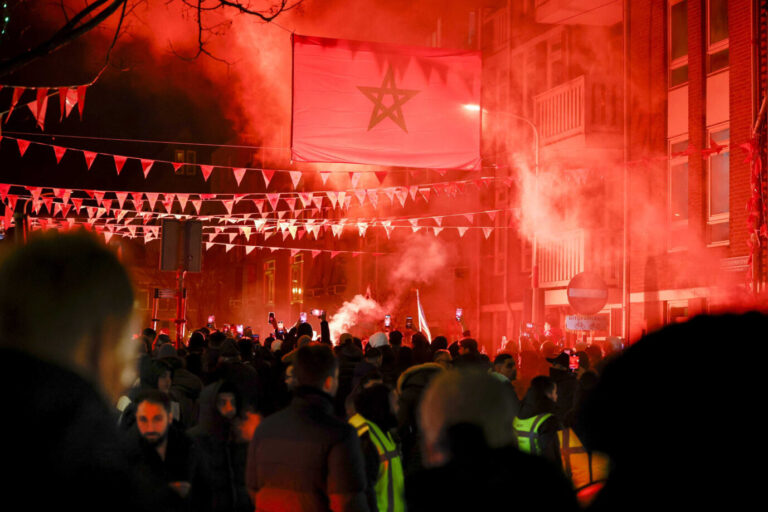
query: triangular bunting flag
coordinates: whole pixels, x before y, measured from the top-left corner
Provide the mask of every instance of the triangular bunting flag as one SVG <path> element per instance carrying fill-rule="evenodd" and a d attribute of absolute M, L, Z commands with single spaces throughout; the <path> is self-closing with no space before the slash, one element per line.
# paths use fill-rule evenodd
<path fill-rule="evenodd" d="M 245 251 L 246 255 L 250 254 L 256 247 L 257 246 L 245 246 Z"/>
<path fill-rule="evenodd" d="M 443 217 L 437 216 L 435 217 L 433 217 L 438 226 L 442 226 Z"/>
<path fill-rule="evenodd" d="M 225 207 L 229 215 L 231 215 L 233 206 L 234 206 L 234 200 L 225 200 L 223 201 L 222 202 L 223 206 Z"/>
<path fill-rule="evenodd" d="M 275 210 L 279 200 L 279 194 L 275 193 L 269 193 L 271 194 L 267 194 L 267 199 L 271 206 L 273 211 Z"/>
<path fill-rule="evenodd" d="M 318 250 L 312 250 L 311 253 L 312 257 L 315 258 L 320 254 L 321 254 L 322 251 Z"/>
<path fill-rule="evenodd" d="M 367 193 L 368 193 L 368 198 L 374 209 L 378 208 L 377 207 L 378 195 L 375 189 L 369 189 Z"/>
<path fill-rule="evenodd" d="M 418 186 L 410 186 L 408 190 L 411 197 L 412 201 L 415 201 L 416 199 L 416 195 L 418 192 Z"/>
<path fill-rule="evenodd" d="M 374 173 L 376 176 L 378 180 L 380 185 L 382 184 L 388 173 L 387 171 L 375 171 Z"/>
<path fill-rule="evenodd" d="M 355 172 L 351 172 L 349 173 L 350 183 L 352 188 L 356 188 L 359 182 L 360 174 Z"/>
<path fill-rule="evenodd" d="M 433 227 L 434 235 L 436 236 L 445 228 L 440 227 Z"/>
<path fill-rule="evenodd" d="M 77 104 L 77 88 L 68 88 L 66 94 L 66 108 L 65 117 L 69 116 L 71 112 L 73 107 Z"/>
<path fill-rule="evenodd" d="M 232 171 L 235 179 L 238 186 L 240 186 L 242 180 L 245 174 L 246 170 L 245 168 L 233 168 Z"/>
<path fill-rule="evenodd" d="M 312 201 L 312 195 L 311 193 L 301 192 L 303 193 L 299 193 L 299 197 L 303 206 L 303 208 L 306 208 L 310 206 Z"/>
<path fill-rule="evenodd" d="M 30 193 L 34 202 L 38 200 L 40 196 L 42 191 L 42 187 L 29 187 L 28 185 L 27 189 Z"/>
<path fill-rule="evenodd" d="M 66 152 L 68 148 L 53 145 L 52 147 L 55 155 L 57 164 L 59 164 L 63 156 Z"/>
<path fill-rule="evenodd" d="M 430 193 L 430 189 L 427 187 L 425 188 L 420 188 L 419 191 L 426 202 L 430 201 L 429 200 Z"/>
<path fill-rule="evenodd" d="M 486 213 L 491 221 L 495 221 L 497 211 L 487 211 Z"/>
<path fill-rule="evenodd" d="M 149 203 L 149 211 L 153 211 L 157 202 L 159 195 L 158 193 L 145 193 L 145 195 Z"/>
<path fill-rule="evenodd" d="M 234 244 L 225 244 L 225 251 L 228 252 L 234 247 Z"/>
<path fill-rule="evenodd" d="M 82 117 L 87 86 L 83 85 L 78 87 L 77 88 L 77 97 L 78 111 L 82 121 Z"/>
<path fill-rule="evenodd" d="M 120 209 L 122 210 L 123 209 L 123 205 L 128 197 L 128 192 L 115 192 L 115 197 L 117 197 L 117 204 L 120 205 Z"/>
<path fill-rule="evenodd" d="M 265 184 L 265 189 L 268 189 L 275 172 L 274 170 L 263 169 L 262 172 L 263 177 Z"/>
<path fill-rule="evenodd" d="M 90 170 L 93 163 L 98 153 L 94 152 L 88 151 L 83 150 L 82 152 L 87 166 L 87 169 Z"/>
<path fill-rule="evenodd" d="M 331 251 L 331 255 L 330 257 L 331 259 L 335 258 L 339 253 L 340 255 L 340 251 Z"/>
<path fill-rule="evenodd" d="M 297 198 L 293 197 L 289 198 L 283 198 L 283 199 L 288 205 L 290 210 L 295 210 L 296 202 L 297 202 Z"/>
<path fill-rule="evenodd" d="M 202 200 L 200 199 L 192 199 L 194 200 L 190 200 L 197 214 L 199 215 L 200 213 L 201 208 L 202 204 Z"/>
<path fill-rule="evenodd" d="M 201 165 L 203 164 L 199 165 L 200 169 L 206 183 L 211 174 L 214 166 L 212 165 Z"/>
<path fill-rule="evenodd" d="M 364 204 L 365 199 L 366 195 L 366 190 L 364 189 L 355 189 L 354 193 L 362 207 Z"/>
<path fill-rule="evenodd" d="M 130 194 L 133 202 L 134 208 L 134 209 L 138 211 L 142 209 L 141 208 L 143 204 L 143 193 L 141 192 L 131 192 Z"/>
<path fill-rule="evenodd" d="M 23 157 L 31 142 L 27 140 L 17 139 L 17 144 L 19 151 L 21 157 Z"/>
<path fill-rule="evenodd" d="M 470 213 L 469 213 L 462 215 L 469 221 L 467 222 L 473 223 L 474 221 L 474 214 Z"/>
<path fill-rule="evenodd" d="M 178 174 L 179 173 L 179 169 L 186 164 L 183 162 L 171 162 L 171 164 L 173 168 L 174 174 Z"/>
<path fill-rule="evenodd" d="M 151 169 L 155 162 L 154 160 L 148 159 L 140 159 L 141 164 L 143 171 L 144 178 L 146 179 Z"/>
<path fill-rule="evenodd" d="M 124 165 L 127 160 L 127 157 L 118 155 L 113 155 L 113 158 L 116 171 L 118 175 L 119 175 Z"/>
<path fill-rule="evenodd" d="M 485 236 L 485 239 L 488 239 L 490 235 L 494 228 L 492 227 L 483 227 L 482 229 Z"/>
<path fill-rule="evenodd" d="M 181 212 L 183 213 L 187 203 L 189 196 L 189 194 L 176 194 L 176 196 L 180 204 L 181 208 Z"/>
<path fill-rule="evenodd" d="M 81 210 L 83 199 L 81 198 L 71 198 L 71 203 L 75 206 L 77 214 L 78 213 L 79 214 Z"/>
<path fill-rule="evenodd" d="M 214 246 L 214 243 L 212 242 L 207 242 L 205 243 L 206 249 L 206 251 L 210 250 L 210 248 Z"/>
<path fill-rule="evenodd" d="M 289 171 L 289 175 L 293 185 L 294 190 L 295 190 L 298 184 L 301 179 L 302 175 L 301 171 Z"/>
<path fill-rule="evenodd" d="M 322 171 L 320 172 L 319 172 L 323 185 L 325 185 L 327 181 L 329 176 L 330 176 L 330 172 Z"/>
<path fill-rule="evenodd" d="M 7 122 L 14 109 L 22 95 L 25 90 L 25 87 L 14 87 L 11 105 L 7 116 L 6 117 L 6 122 Z"/>
<path fill-rule="evenodd" d="M 469 228 L 467 227 L 459 226 L 461 227 L 457 227 L 458 232 L 460 237 L 463 237 L 466 232 Z"/>

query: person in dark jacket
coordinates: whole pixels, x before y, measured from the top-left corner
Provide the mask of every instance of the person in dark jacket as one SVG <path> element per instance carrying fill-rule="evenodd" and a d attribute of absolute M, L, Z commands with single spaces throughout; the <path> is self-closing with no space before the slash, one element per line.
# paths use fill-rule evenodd
<path fill-rule="evenodd" d="M 570 371 L 569 367 L 570 361 L 569 353 L 562 352 L 554 358 L 547 358 L 547 361 L 552 365 L 549 370 L 549 376 L 553 380 L 557 387 L 557 398 L 553 412 L 562 424 L 565 420 L 566 416 L 573 407 L 574 403 L 574 398 L 578 384 L 576 373 Z"/>
<path fill-rule="evenodd" d="M 220 380 L 205 387 L 200 395 L 200 416 L 197 426 L 187 431 L 201 459 L 201 478 L 203 485 L 193 488 L 190 497 L 194 510 L 217 512 L 251 512 L 253 508 L 244 482 L 248 443 L 247 434 L 241 429 L 245 404 L 242 394 L 235 384 L 224 380 Z"/>
<path fill-rule="evenodd" d="M 360 444 L 355 428 L 334 416 L 333 396 L 338 385 L 338 363 L 330 347 L 324 344 L 303 346 L 296 354 L 294 374 L 299 386 L 289 407 L 265 418 L 257 429 L 249 447 L 246 481 L 256 509 L 260 511 L 325 511 L 330 510 L 363 511 L 368 510 L 366 499 L 366 477 Z"/>
<path fill-rule="evenodd" d="M 432 380 L 424 394 L 419 410 L 419 418 L 423 433 L 422 448 L 427 469 L 408 476 L 406 480 L 406 499 L 409 511 L 516 510 L 534 510 L 568 512 L 577 510 L 576 500 L 569 484 L 561 473 L 546 460 L 523 453 L 514 446 L 515 438 L 511 425 L 515 414 L 515 407 L 507 386 L 485 372 L 471 367 L 464 370 L 452 370 L 441 373 Z"/>
<path fill-rule="evenodd" d="M 6 254 L 0 266 L 0 400 L 4 414 L 0 432 L 5 442 L 2 454 L 3 463 L 8 470 L 3 478 L 3 497 L 6 509 L 104 511 L 128 512 L 173 510 L 182 503 L 177 495 L 161 482 L 154 482 L 131 465 L 111 405 L 135 377 L 134 365 L 138 343 L 128 335 L 133 303 L 133 293 L 129 276 L 114 254 L 98 238 L 82 233 L 59 234 L 48 232 Z"/>
<path fill-rule="evenodd" d="M 157 390 L 149 389 L 140 393 L 136 398 L 137 407 L 135 428 L 130 432 L 133 438 L 136 463 L 144 466 L 156 481 L 164 482 L 183 497 L 187 497 L 195 479 L 196 465 L 197 461 L 191 440 L 179 429 L 172 425 L 171 401 L 167 395 Z"/>

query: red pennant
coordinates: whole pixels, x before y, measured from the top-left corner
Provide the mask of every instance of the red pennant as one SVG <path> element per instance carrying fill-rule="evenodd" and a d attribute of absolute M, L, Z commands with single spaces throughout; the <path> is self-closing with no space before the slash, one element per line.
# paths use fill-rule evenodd
<path fill-rule="evenodd" d="M 283 198 L 283 199 L 288 205 L 290 210 L 295 210 L 296 202 L 297 202 L 297 198 L 293 197 L 291 198 Z"/>
<path fill-rule="evenodd" d="M 294 190 L 295 190 L 300 180 L 301 180 L 302 174 L 300 171 L 289 171 L 289 175 L 291 179 L 293 186 Z"/>
<path fill-rule="evenodd" d="M 63 156 L 66 152 L 67 148 L 56 146 L 52 146 L 56 158 L 57 164 L 59 164 Z"/>
<path fill-rule="evenodd" d="M 157 202 L 159 195 L 158 193 L 145 193 L 145 195 L 149 203 L 149 207 L 150 211 L 153 211 Z"/>
<path fill-rule="evenodd" d="M 24 87 L 15 87 L 13 93 L 11 105 L 7 116 L 6 117 L 6 122 L 7 122 L 14 109 L 22 95 L 25 90 Z"/>
<path fill-rule="evenodd" d="M 349 174 L 350 182 L 352 188 L 356 188 L 359 182 L 359 177 L 360 179 L 359 173 L 354 172 L 350 172 Z"/>
<path fill-rule="evenodd" d="M 84 85 L 77 88 L 77 100 L 79 114 L 82 121 L 82 117 L 87 86 Z"/>
<path fill-rule="evenodd" d="M 181 212 L 183 213 L 185 209 L 189 196 L 189 194 L 177 194 L 176 196 L 179 201 L 181 208 Z"/>
<path fill-rule="evenodd" d="M 376 176 L 380 184 L 382 184 L 388 173 L 387 171 L 375 171 L 374 173 Z"/>
<path fill-rule="evenodd" d="M 140 159 L 141 164 L 143 171 L 145 180 L 155 162 L 154 160 L 150 159 Z"/>
<path fill-rule="evenodd" d="M 54 198 L 50 196 L 42 197 L 42 201 L 46 207 L 46 211 L 47 210 L 49 215 L 52 214 L 52 205 Z"/>
<path fill-rule="evenodd" d="M 133 201 L 134 209 L 139 210 L 140 210 L 143 204 L 143 193 L 141 192 L 131 192 L 130 194 Z"/>
<path fill-rule="evenodd" d="M 115 193 L 120 209 L 123 209 L 124 203 L 129 193 L 125 192 L 118 192 L 116 191 Z"/>
<path fill-rule="evenodd" d="M 116 169 L 117 174 L 119 175 L 127 159 L 125 156 L 113 155 L 114 164 Z"/>
<path fill-rule="evenodd" d="M 0 200 L 5 199 L 6 196 L 11 186 L 10 184 L 0 184 Z"/>
<path fill-rule="evenodd" d="M 264 169 L 263 168 L 262 173 L 265 183 L 265 188 L 268 188 L 271 181 L 274 175 L 275 171 L 271 170 Z"/>
<path fill-rule="evenodd" d="M 19 151 L 21 157 L 23 157 L 25 153 L 31 142 L 27 140 L 17 139 L 17 144 Z"/>
<path fill-rule="evenodd" d="M 240 186 L 242 180 L 245 174 L 246 170 L 245 168 L 233 168 L 232 171 L 238 186 Z"/>
<path fill-rule="evenodd" d="M 322 172 L 319 172 L 323 185 L 325 185 L 329 176 L 330 176 L 330 172 L 324 171 L 320 171 Z"/>
<path fill-rule="evenodd" d="M 48 88 L 38 88 L 36 96 L 35 108 L 33 114 L 36 118 L 38 126 L 40 126 L 41 130 L 44 130 L 44 125 L 45 115 L 47 110 L 48 98 Z M 32 110 L 30 103 L 30 110 Z"/>
<path fill-rule="evenodd" d="M 98 205 L 102 204 L 104 199 L 105 193 L 104 191 L 93 191 L 93 195 L 95 198 Z"/>
<path fill-rule="evenodd" d="M 269 194 L 267 194 L 267 198 L 273 210 L 275 210 L 279 200 L 279 194 L 273 193 Z"/>
<path fill-rule="evenodd" d="M 200 169 L 205 181 L 207 182 L 212 172 L 214 166 L 212 165 L 199 165 Z"/>
<path fill-rule="evenodd" d="M 88 151 L 83 150 L 82 152 L 85 159 L 87 165 L 87 169 L 90 170 L 91 166 L 95 159 L 98 153 L 94 152 Z"/>
<path fill-rule="evenodd" d="M 463 237 L 464 235 L 469 228 L 460 226 L 461 227 L 457 227 L 458 232 L 460 237 L 464 238 Z"/>
<path fill-rule="evenodd" d="M 60 122 L 63 121 L 64 116 L 66 109 L 67 89 L 66 87 L 62 87 L 58 89 L 59 100 L 60 112 Z"/>
<path fill-rule="evenodd" d="M 174 173 L 177 174 L 178 174 L 179 169 L 184 165 L 185 165 L 184 162 L 171 162 L 173 169 Z"/>
<path fill-rule="evenodd" d="M 30 193 L 33 199 L 33 201 L 38 201 L 42 191 L 42 187 L 26 187 L 27 189 Z"/>
<path fill-rule="evenodd" d="M 198 215 L 200 214 L 200 212 L 202 204 L 202 200 L 198 199 L 194 200 L 192 200 L 190 201 L 195 209 Z"/>
<path fill-rule="evenodd" d="M 66 111 L 65 115 L 67 118 L 70 114 L 72 109 L 77 103 L 77 90 L 74 88 L 68 88 L 66 94 Z"/>
<path fill-rule="evenodd" d="M 74 206 L 75 206 L 76 210 L 76 211 L 79 215 L 82 205 L 83 199 L 81 198 L 72 198 L 71 201 Z"/>
<path fill-rule="evenodd" d="M 331 259 L 335 258 L 339 253 L 340 255 L 340 251 L 331 251 L 331 255 L 330 257 Z"/>
<path fill-rule="evenodd" d="M 318 256 L 323 251 L 317 250 L 312 250 L 311 253 L 312 257 L 314 258 Z"/>
<path fill-rule="evenodd" d="M 234 206 L 234 200 L 223 200 L 222 203 L 226 209 L 229 215 L 231 215 L 233 206 Z"/>
<path fill-rule="evenodd" d="M 102 206 L 103 206 L 107 214 L 109 214 L 111 207 L 112 200 L 110 199 L 104 199 L 102 202 Z"/>

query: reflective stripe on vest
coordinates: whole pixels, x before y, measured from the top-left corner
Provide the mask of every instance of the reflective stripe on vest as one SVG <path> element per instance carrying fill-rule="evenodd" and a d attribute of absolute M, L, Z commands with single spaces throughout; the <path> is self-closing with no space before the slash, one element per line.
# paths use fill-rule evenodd
<path fill-rule="evenodd" d="M 404 512 L 404 476 L 399 451 L 396 444 L 392 438 L 391 434 L 382 432 L 377 425 L 367 420 L 363 416 L 356 414 L 349 421 L 357 430 L 359 436 L 368 434 L 379 455 L 379 475 L 375 485 L 377 504 L 380 512 Z"/>
<path fill-rule="evenodd" d="M 566 475 L 572 480 L 573 484 L 576 489 L 582 488 L 596 482 L 607 478 L 608 463 L 606 457 L 598 453 L 594 454 L 585 448 L 578 437 L 572 429 L 565 429 L 557 432 L 560 443 L 561 457 Z"/>
<path fill-rule="evenodd" d="M 547 413 L 525 419 L 515 418 L 513 422 L 513 427 L 516 433 L 518 440 L 518 445 L 521 451 L 534 454 L 542 454 L 543 448 L 538 430 L 541 426 L 553 414 Z"/>

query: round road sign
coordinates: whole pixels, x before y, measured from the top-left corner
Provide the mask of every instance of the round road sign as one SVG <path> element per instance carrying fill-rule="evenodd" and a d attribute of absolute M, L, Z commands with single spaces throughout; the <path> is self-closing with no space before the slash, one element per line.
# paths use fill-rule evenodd
<path fill-rule="evenodd" d="M 573 277 L 568 285 L 567 292 L 567 297 L 570 304 L 576 312 L 585 315 L 592 315 L 598 312 L 604 307 L 607 302 L 608 294 L 608 287 L 600 276 L 592 273 L 582 272 Z"/>

